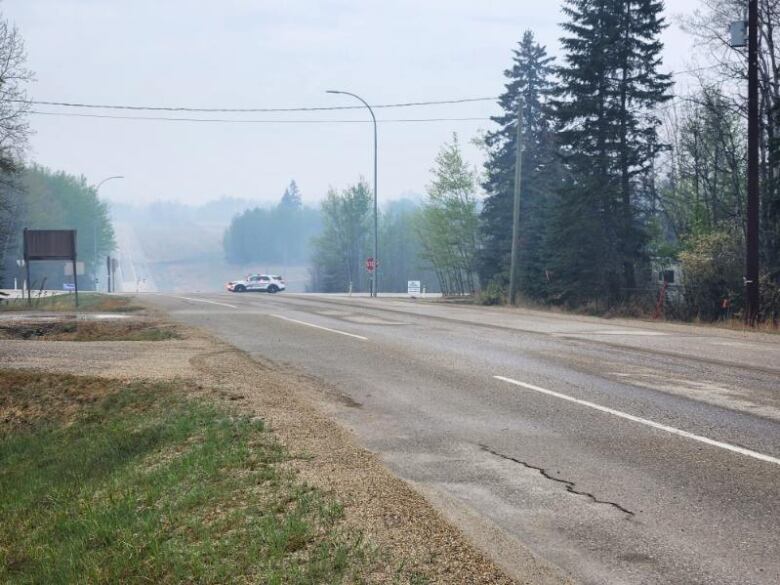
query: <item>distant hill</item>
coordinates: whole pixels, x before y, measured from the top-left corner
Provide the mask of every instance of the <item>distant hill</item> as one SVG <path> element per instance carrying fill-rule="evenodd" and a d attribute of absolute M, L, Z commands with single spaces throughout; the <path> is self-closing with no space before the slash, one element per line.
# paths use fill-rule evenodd
<path fill-rule="evenodd" d="M 256 200 L 225 196 L 200 205 L 191 205 L 175 201 L 165 201 L 161 200 L 140 206 L 120 203 L 111 203 L 111 213 L 114 220 L 132 223 L 143 222 L 154 224 L 165 224 L 186 222 L 216 224 L 227 226 L 235 215 L 239 214 L 248 209 L 265 206 L 269 204 Z"/>
<path fill-rule="evenodd" d="M 290 291 L 303 292 L 308 281 L 308 268 L 303 266 L 257 265 L 230 265 L 225 261 L 222 239 L 225 230 L 234 216 L 246 210 L 268 205 L 259 201 L 230 197 L 224 197 L 196 206 L 170 201 L 160 201 L 141 206 L 111 204 L 111 214 L 115 224 L 129 226 L 140 249 L 134 256 L 143 255 L 145 268 L 160 291 L 211 291 L 222 290 L 226 281 L 241 277 L 251 272 L 264 272 L 280 274 L 286 277 Z M 118 250 L 117 255 L 127 257 Z M 136 257 L 135 262 L 141 261 Z"/>

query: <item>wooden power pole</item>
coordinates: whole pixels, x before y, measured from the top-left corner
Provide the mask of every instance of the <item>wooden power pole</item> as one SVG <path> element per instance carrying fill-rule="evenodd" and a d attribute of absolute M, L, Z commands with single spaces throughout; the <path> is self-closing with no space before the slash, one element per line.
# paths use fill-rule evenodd
<path fill-rule="evenodd" d="M 759 316 L 760 308 L 759 281 L 759 215 L 760 195 L 759 172 L 759 144 L 760 140 L 759 113 L 758 58 L 758 0 L 748 0 L 748 170 L 746 268 L 745 283 L 746 305 L 745 318 L 748 325 L 754 325 Z"/>
<path fill-rule="evenodd" d="M 522 176 L 523 130 L 523 99 L 520 95 L 518 106 L 516 137 L 516 155 L 514 189 L 512 238 L 509 292 L 509 300 L 511 304 L 516 304 L 519 285 L 519 253 L 521 198 Z"/>

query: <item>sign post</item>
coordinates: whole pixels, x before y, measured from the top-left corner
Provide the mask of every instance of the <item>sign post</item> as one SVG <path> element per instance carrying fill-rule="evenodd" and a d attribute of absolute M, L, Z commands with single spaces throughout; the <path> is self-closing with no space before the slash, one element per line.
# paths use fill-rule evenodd
<path fill-rule="evenodd" d="M 115 258 L 111 258 L 111 268 L 112 288 L 113 288 L 112 292 L 116 292 L 116 272 L 120 262 Z"/>
<path fill-rule="evenodd" d="M 413 297 L 421 294 L 421 281 L 408 281 L 408 287 L 407 289 L 408 295 Z"/>
<path fill-rule="evenodd" d="M 376 262 L 374 257 L 368 257 L 365 262 L 365 269 L 369 272 L 370 276 L 371 289 L 370 292 L 371 296 L 375 296 L 375 278 Z"/>

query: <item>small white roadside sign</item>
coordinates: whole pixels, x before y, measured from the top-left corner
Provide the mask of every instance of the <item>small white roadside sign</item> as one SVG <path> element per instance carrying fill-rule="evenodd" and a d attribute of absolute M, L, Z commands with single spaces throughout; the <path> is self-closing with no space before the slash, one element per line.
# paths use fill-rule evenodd
<path fill-rule="evenodd" d="M 421 294 L 421 281 L 408 281 L 408 294 L 412 296 Z"/>
<path fill-rule="evenodd" d="M 64 263 L 64 276 L 73 276 L 73 266 L 71 262 Z M 77 261 L 76 266 L 77 274 L 80 276 L 85 274 L 85 263 L 82 261 Z"/>

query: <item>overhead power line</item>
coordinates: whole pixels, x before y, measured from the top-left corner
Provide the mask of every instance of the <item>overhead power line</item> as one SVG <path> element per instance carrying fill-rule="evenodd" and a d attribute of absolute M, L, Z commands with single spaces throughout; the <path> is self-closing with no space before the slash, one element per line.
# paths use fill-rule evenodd
<path fill-rule="evenodd" d="M 149 106 L 81 103 L 71 102 L 31 100 L 33 101 L 13 100 L 20 103 L 22 102 L 34 105 L 39 105 L 87 109 L 100 109 L 146 111 L 209 113 L 240 113 L 307 112 L 349 110 L 363 109 L 363 106 L 334 106 L 263 108 L 213 108 Z M 396 108 L 460 104 L 491 101 L 496 101 L 498 97 L 480 97 L 476 98 L 469 98 L 384 104 L 372 105 L 373 108 Z"/>
<path fill-rule="evenodd" d="M 712 64 L 714 65 L 696 67 L 684 70 L 672 71 L 671 74 L 674 75 L 686 75 L 698 73 L 715 69 L 722 66 L 719 64 Z"/>
<path fill-rule="evenodd" d="M 323 119 L 308 120 L 304 119 L 240 119 L 218 118 L 192 118 L 157 116 L 122 115 L 77 113 L 69 112 L 50 112 L 31 110 L 30 114 L 46 116 L 108 119 L 125 120 L 155 121 L 178 122 L 205 123 L 240 124 L 361 124 L 370 123 L 370 120 Z M 490 117 L 457 117 L 453 118 L 442 117 L 438 118 L 378 119 L 377 123 L 413 123 L 436 122 L 476 121 L 491 121 Z"/>

